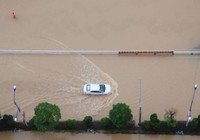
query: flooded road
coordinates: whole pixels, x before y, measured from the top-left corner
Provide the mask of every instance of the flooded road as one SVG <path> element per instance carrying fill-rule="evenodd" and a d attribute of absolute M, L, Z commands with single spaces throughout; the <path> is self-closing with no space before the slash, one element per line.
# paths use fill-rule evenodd
<path fill-rule="evenodd" d="M 34 108 L 38 103 L 46 101 L 56 104 L 61 108 L 62 119 L 74 118 L 82 120 L 86 115 L 90 115 L 97 119 L 107 116 L 114 103 L 124 102 L 130 106 L 132 110 L 134 119 L 137 121 L 138 115 L 139 93 L 139 80 L 142 80 L 142 106 L 143 111 L 142 116 L 143 120 L 148 119 L 152 112 L 156 112 L 162 121 L 166 109 L 173 108 L 178 109 L 177 119 L 186 120 L 187 116 L 187 111 L 189 107 L 193 92 L 193 84 L 199 82 L 199 67 L 200 63 L 199 56 L 119 56 L 115 55 L 107 56 L 100 55 L 96 56 L 64 55 L 18 55 L 4 56 L 3 54 L 1 65 L 3 66 L 1 69 L 2 81 L 1 96 L 5 97 L 1 99 L 1 110 L 2 114 L 6 113 L 10 114 L 14 114 L 16 110 L 15 106 L 13 104 L 13 93 L 12 85 L 17 84 L 16 101 L 27 114 L 27 119 L 30 119 L 34 113 Z M 112 94 L 108 96 L 89 96 L 83 94 L 83 85 L 87 83 L 106 83 L 112 85 Z M 197 116 L 199 112 L 198 109 L 199 100 L 195 100 L 193 107 L 193 115 Z M 199 93 L 194 98 L 199 99 Z"/>
<path fill-rule="evenodd" d="M 2 77 L 2 81 L 14 81 L 17 86 L 16 97 L 16 101 L 25 112 L 26 110 L 27 117 L 30 118 L 34 113 L 33 107 L 42 102 L 47 101 L 59 105 L 63 119 L 70 118 L 82 119 L 85 115 L 97 115 L 102 108 L 112 105 L 113 100 L 119 95 L 117 90 L 118 86 L 116 82 L 107 74 L 100 69 L 95 64 L 85 57 L 78 55 L 59 56 L 43 55 L 38 57 L 37 55 L 30 56 L 28 55 L 20 55 L 4 56 L 4 62 L 2 62 L 1 75 L 10 75 L 3 78 Z M 112 85 L 112 94 L 108 96 L 91 96 L 83 94 L 83 86 L 87 83 L 104 83 Z M 2 112 L 15 112 L 15 108 L 13 108 L 12 101 L 12 85 L 6 82 L 1 84 L 8 87 L 9 93 L 8 104 L 1 104 Z M 8 95 L 8 92 L 2 90 L 2 95 L 4 96 Z M 12 71 L 7 71 L 8 68 Z M 5 87 L 4 90 L 8 90 Z"/>
<path fill-rule="evenodd" d="M 186 120 L 189 107 L 191 101 L 195 83 L 200 84 L 200 57 L 191 55 L 157 56 L 129 56 L 107 55 L 27 55 L 1 54 L 0 59 L 0 110 L 1 114 L 16 114 L 16 108 L 13 104 L 13 84 L 17 85 L 16 100 L 21 109 L 25 111 L 28 121 L 34 114 L 34 109 L 37 104 L 45 101 L 56 104 L 61 108 L 62 120 L 73 118 L 81 121 L 85 115 L 90 115 L 95 119 L 100 119 L 107 116 L 113 104 L 121 102 L 128 104 L 132 111 L 134 120 L 138 121 L 139 91 L 139 81 L 142 80 L 142 120 L 148 119 L 152 113 L 157 113 L 160 120 L 162 120 L 166 109 L 173 108 L 177 109 L 178 113 L 175 119 L 182 120 Z M 10 1 L 0 0 L 0 24 L 0 49 L 5 50 L 114 50 L 199 50 L 200 40 L 200 20 L 199 16 L 200 10 L 200 0 L 181 0 L 169 1 L 165 0 L 161 1 L 155 0 L 108 0 L 95 1 L 87 0 L 83 1 L 79 0 L 60 0 L 59 2 L 51 0 L 37 0 L 33 1 L 29 0 L 20 0 Z M 113 94 L 106 96 L 85 96 L 82 91 L 84 83 L 105 83 L 112 84 Z M 199 104 L 200 106 L 200 94 L 197 90 L 192 110 L 193 118 L 200 114 Z M 125 135 L 131 139 L 137 137 L 147 137 L 138 135 Z M 158 139 L 168 139 L 168 136 L 158 136 Z M 28 137 L 31 135 L 40 135 L 28 131 Z M 11 14 L 14 10 L 16 17 L 14 20 Z M 113 140 L 113 134 L 107 138 Z M 11 134 L 10 137 L 18 138 Z M 101 137 L 107 137 L 106 134 Z M 180 137 L 172 137 L 176 139 Z"/>

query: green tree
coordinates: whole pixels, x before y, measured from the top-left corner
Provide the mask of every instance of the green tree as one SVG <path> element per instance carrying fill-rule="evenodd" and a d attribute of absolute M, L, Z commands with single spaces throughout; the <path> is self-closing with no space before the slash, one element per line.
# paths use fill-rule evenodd
<path fill-rule="evenodd" d="M 76 128 L 77 122 L 75 119 L 68 119 L 66 122 L 66 124 L 67 128 L 72 129 Z"/>
<path fill-rule="evenodd" d="M 158 118 L 156 113 L 154 113 L 150 116 L 150 120 L 147 120 L 142 123 L 142 128 L 145 130 L 150 130 L 155 131 L 159 130 L 160 126 L 160 124 L 161 124 L 159 119 Z"/>
<path fill-rule="evenodd" d="M 114 125 L 118 128 L 121 128 L 127 125 L 128 123 L 129 122 L 130 122 L 133 116 L 132 115 L 131 110 L 128 105 L 127 105 L 124 103 L 119 103 L 112 106 L 114 107 L 110 110 L 109 115 L 109 117 Z"/>
<path fill-rule="evenodd" d="M 150 118 L 150 125 L 152 130 L 157 131 L 160 127 L 160 120 L 158 118 L 156 113 L 155 113 L 151 115 Z"/>
<path fill-rule="evenodd" d="M 15 123 L 12 115 L 9 115 L 5 114 L 4 116 L 3 114 L 2 120 L 1 118 L 0 123 L 2 130 L 6 130 L 13 129 L 15 127 Z"/>
<path fill-rule="evenodd" d="M 90 116 L 85 116 L 83 120 L 83 123 L 88 127 L 90 127 L 92 124 L 93 118 Z"/>
<path fill-rule="evenodd" d="M 166 110 L 164 117 L 165 120 L 168 126 L 168 127 L 173 128 L 177 127 L 176 126 L 176 121 L 175 116 L 177 113 L 176 109 L 172 108 L 168 110 Z"/>
<path fill-rule="evenodd" d="M 142 128 L 145 130 L 151 130 L 151 122 L 148 120 L 146 120 L 142 122 Z"/>
<path fill-rule="evenodd" d="M 199 114 L 197 120 L 198 118 L 198 127 L 200 127 L 200 116 Z"/>
<path fill-rule="evenodd" d="M 199 129 L 200 127 L 200 116 L 199 114 L 197 118 L 193 118 L 191 122 L 190 122 L 192 129 Z"/>
<path fill-rule="evenodd" d="M 35 116 L 34 116 L 29 120 L 28 125 L 31 129 L 36 130 L 37 129 L 35 125 L 34 126 L 34 122 Z"/>
<path fill-rule="evenodd" d="M 56 125 L 57 125 L 61 117 L 61 115 L 59 107 L 56 105 L 51 104 L 46 102 L 38 104 L 34 110 L 35 110 L 35 115 L 33 119 L 34 125 L 37 129 L 37 130 L 42 131 L 46 131 L 53 130 L 55 126 Z"/>
<path fill-rule="evenodd" d="M 191 122 L 191 127 L 194 129 L 198 128 L 198 118 L 193 118 L 193 120 Z"/>

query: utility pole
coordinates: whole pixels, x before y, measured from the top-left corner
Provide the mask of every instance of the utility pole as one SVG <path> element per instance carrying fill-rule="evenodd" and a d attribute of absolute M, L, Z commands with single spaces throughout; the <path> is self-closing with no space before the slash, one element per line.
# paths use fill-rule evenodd
<path fill-rule="evenodd" d="M 141 122 L 142 110 L 142 83 L 140 79 L 139 84 L 139 124 L 137 125 L 141 126 Z"/>

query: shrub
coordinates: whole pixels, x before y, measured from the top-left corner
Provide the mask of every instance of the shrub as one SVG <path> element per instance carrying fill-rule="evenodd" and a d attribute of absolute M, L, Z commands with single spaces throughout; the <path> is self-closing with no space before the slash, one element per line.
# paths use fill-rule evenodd
<path fill-rule="evenodd" d="M 7 130 L 14 129 L 15 125 L 15 123 L 12 115 L 9 115 L 5 114 L 4 116 L 3 114 L 3 117 L 0 122 L 1 130 Z"/>
<path fill-rule="evenodd" d="M 103 118 L 100 120 L 101 124 L 105 127 L 111 127 L 112 126 L 112 122 L 108 117 L 104 117 L 106 118 Z"/>
<path fill-rule="evenodd" d="M 151 115 L 150 118 L 150 125 L 152 130 L 157 131 L 160 127 L 160 120 L 158 118 L 156 113 L 155 113 Z"/>
<path fill-rule="evenodd" d="M 145 130 L 149 131 L 151 129 L 151 125 L 150 121 L 146 120 L 142 123 L 142 128 Z"/>
<path fill-rule="evenodd" d="M 35 116 L 29 120 L 28 125 L 30 128 L 35 129 L 36 129 L 36 125 L 35 127 L 34 122 Z"/>
<path fill-rule="evenodd" d="M 191 122 L 191 126 L 193 129 L 197 129 L 198 127 L 198 118 L 194 118 Z"/>
<path fill-rule="evenodd" d="M 176 121 L 175 117 L 177 113 L 177 110 L 173 108 L 172 108 L 168 110 L 166 110 L 164 117 L 165 120 L 168 126 L 168 127 L 173 128 L 177 127 L 176 126 Z"/>
<path fill-rule="evenodd" d="M 89 127 L 93 124 L 92 123 L 93 120 L 91 116 L 85 116 L 84 120 L 83 118 L 83 123 L 88 127 Z"/>
<path fill-rule="evenodd" d="M 67 128 L 72 129 L 76 128 L 77 122 L 75 119 L 68 119 L 66 122 L 66 124 Z"/>
<path fill-rule="evenodd" d="M 200 128 L 200 116 L 199 114 L 197 120 L 198 118 L 198 125 Z"/>
<path fill-rule="evenodd" d="M 142 127 L 144 130 L 148 130 L 149 131 L 150 130 L 155 131 L 159 130 L 161 123 L 159 119 L 158 118 L 156 113 L 154 113 L 150 116 L 150 120 L 147 120 L 142 123 Z"/>
<path fill-rule="evenodd" d="M 176 120 L 174 119 L 167 119 L 166 122 L 168 127 L 172 128 L 176 128 Z"/>

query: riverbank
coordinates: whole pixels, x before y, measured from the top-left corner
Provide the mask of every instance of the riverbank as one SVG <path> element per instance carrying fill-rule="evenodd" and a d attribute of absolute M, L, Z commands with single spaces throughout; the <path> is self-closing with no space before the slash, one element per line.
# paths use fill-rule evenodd
<path fill-rule="evenodd" d="M 200 129 L 193 129 L 191 125 L 189 124 L 188 126 L 184 125 L 187 123 L 184 121 L 177 121 L 177 125 L 176 128 L 169 128 L 165 122 L 163 121 L 161 121 L 161 125 L 159 130 L 153 131 L 148 131 L 143 128 L 143 126 L 137 126 L 134 121 L 131 121 L 127 126 L 120 129 L 117 128 L 113 126 L 108 127 L 104 127 L 101 123 L 100 121 L 93 121 L 90 127 L 85 126 L 83 122 L 82 121 L 78 121 L 76 126 L 73 128 L 69 128 L 66 126 L 66 122 L 59 122 L 59 123 L 55 128 L 53 131 L 57 132 L 61 132 L 80 133 L 95 133 L 114 134 L 119 134 L 117 133 L 124 134 L 146 134 L 165 135 L 200 135 Z M 17 122 L 10 130 L 16 131 L 20 130 L 27 131 L 37 131 L 35 127 L 29 123 L 28 126 L 25 125 L 21 122 Z"/>

